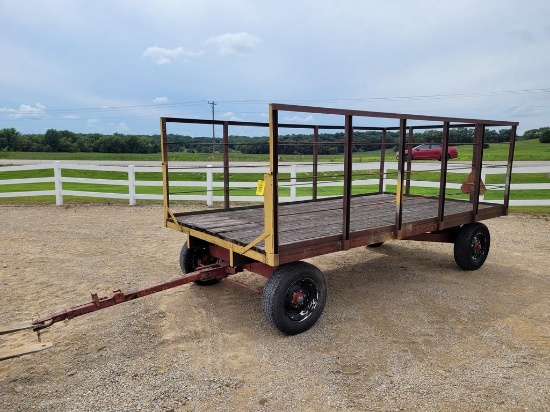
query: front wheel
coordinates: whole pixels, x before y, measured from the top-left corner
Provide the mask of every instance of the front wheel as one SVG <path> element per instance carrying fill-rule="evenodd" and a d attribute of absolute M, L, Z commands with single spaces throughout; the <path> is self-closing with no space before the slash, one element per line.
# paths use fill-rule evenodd
<path fill-rule="evenodd" d="M 324 276 L 320 270 L 309 263 L 299 261 L 284 265 L 275 270 L 264 286 L 262 298 L 262 306 L 264 314 L 269 323 L 287 335 L 294 335 L 306 331 L 314 325 L 324 310 L 327 295 L 326 282 Z"/>
<path fill-rule="evenodd" d="M 193 272 L 200 266 L 216 263 L 217 259 L 208 255 L 208 251 L 206 246 L 201 245 L 189 248 L 186 242 L 181 249 L 179 262 L 180 264 L 180 268 L 184 274 Z M 196 280 L 194 283 L 201 286 L 210 286 L 219 283 L 221 279 L 215 278 L 204 280 Z"/>
<path fill-rule="evenodd" d="M 483 265 L 488 255 L 490 247 L 490 234 L 487 226 L 481 223 L 472 223 L 462 226 L 454 242 L 454 259 L 458 266 L 465 270 L 477 270 Z"/>

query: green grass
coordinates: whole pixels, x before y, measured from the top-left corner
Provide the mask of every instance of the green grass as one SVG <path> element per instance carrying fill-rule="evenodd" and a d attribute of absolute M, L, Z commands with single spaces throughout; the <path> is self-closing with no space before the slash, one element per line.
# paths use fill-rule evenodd
<path fill-rule="evenodd" d="M 550 212 L 548 206 L 509 206 L 509 212 L 513 214 L 529 214 L 536 215 L 549 216 L 546 220 L 550 220 Z"/>
<path fill-rule="evenodd" d="M 550 144 L 544 144 L 535 139 L 530 140 L 525 140 L 517 141 L 515 146 L 514 157 L 514 161 L 550 161 Z M 484 149 L 484 160 L 490 161 L 493 160 L 507 160 L 508 156 L 509 144 L 490 144 L 489 149 Z"/>
<path fill-rule="evenodd" d="M 161 161 L 161 153 L 147 154 L 91 153 L 87 152 L 76 153 L 27 152 L 0 152 L 1 159 L 48 160 L 87 160 L 110 161 Z M 550 144 L 542 144 L 537 139 L 531 140 L 521 140 L 516 142 L 514 160 L 519 161 L 537 160 L 542 161 L 550 161 Z M 194 161 L 201 162 L 216 161 L 220 162 L 224 159 L 222 153 L 216 153 L 213 158 L 211 153 L 196 153 L 170 152 L 169 161 Z M 484 160 L 490 161 L 497 160 L 505 161 L 508 157 L 509 145 L 505 143 L 491 143 L 489 148 L 484 150 Z M 253 155 L 231 152 L 229 161 L 269 162 L 269 154 Z M 354 153 L 353 158 L 354 162 L 365 162 L 378 161 L 380 157 L 380 151 L 372 151 L 368 152 Z M 312 156 L 296 155 L 280 155 L 280 161 L 291 162 L 312 162 Z M 472 145 L 459 145 L 459 161 L 472 160 Z M 322 155 L 318 157 L 320 162 L 343 162 L 343 155 Z M 386 160 L 395 160 L 395 151 L 391 149 L 386 151 Z"/>
<path fill-rule="evenodd" d="M 160 161 L 160 154 L 109 154 L 87 153 L 33 153 L 1 152 L 0 157 L 10 159 L 47 160 L 95 160 Z M 517 141 L 516 147 L 515 160 L 550 160 L 550 144 L 542 144 L 535 140 Z M 129 175 L 124 172 L 116 172 L 63 169 L 63 176 L 77 178 L 127 180 Z M 118 193 L 127 193 L 127 187 L 115 185 L 100 185 L 81 183 L 64 183 L 63 187 L 67 190 Z M 53 177 L 53 169 L 3 172 L 0 166 L 0 180 Z M 54 182 L 43 183 L 0 185 L 0 192 L 42 190 L 54 190 Z M 514 190 L 511 194 L 511 200 L 550 199 L 550 190 Z M 508 156 L 508 144 L 492 144 L 484 152 L 484 160 L 506 160 Z M 512 183 L 550 183 L 550 175 L 546 173 L 536 174 L 515 174 L 512 178 Z M 0 198 L 0 204 L 10 203 L 29 204 L 51 203 L 56 200 L 53 196 L 18 198 Z M 181 172 L 170 172 L 170 181 L 205 181 L 207 176 L 203 173 Z M 170 153 L 171 160 L 188 161 L 212 161 L 212 154 Z M 72 197 L 64 196 L 64 202 L 127 203 L 126 200 Z M 255 182 L 263 178 L 263 173 L 230 174 L 230 182 Z M 422 171 L 412 173 L 412 179 L 418 181 L 439 181 L 439 172 Z M 268 161 L 268 155 L 244 155 L 232 152 L 230 161 Z M 198 187 L 172 187 L 170 191 L 182 194 L 206 194 L 206 189 Z M 161 181 L 162 173 L 141 172 L 136 174 L 136 181 Z M 366 162 L 378 160 L 379 152 L 355 153 L 354 161 Z M 378 171 L 353 171 L 353 180 L 377 179 Z M 343 181 L 342 172 L 321 172 L 318 181 Z M 333 196 L 342 195 L 342 187 L 319 187 L 318 196 Z M 162 194 L 162 186 L 138 186 L 135 191 L 139 194 Z M 378 185 L 354 186 L 352 190 L 353 195 L 378 192 Z M 413 187 L 410 192 L 417 195 L 438 196 L 438 188 L 421 188 Z M 231 188 L 231 196 L 255 196 L 255 188 Z M 460 184 L 466 179 L 467 174 L 448 173 L 447 182 Z M 504 184 L 505 174 L 487 175 L 486 184 Z M 311 162 L 311 156 L 281 156 L 281 161 Z M 340 162 L 344 159 L 338 155 L 320 156 L 320 162 Z M 503 191 L 488 191 L 484 197 L 488 200 L 502 199 Z M 460 160 L 472 160 L 468 149 L 472 146 L 460 146 Z M 447 189 L 447 197 L 461 199 L 468 198 L 456 189 Z M 311 196 L 312 188 L 297 187 L 297 196 Z M 311 181 L 311 173 L 299 173 L 296 181 Z M 283 173 L 279 175 L 281 183 L 290 180 L 290 173 Z M 214 182 L 223 182 L 223 173 L 214 173 Z M 397 170 L 388 170 L 386 178 L 397 178 Z M 520 207 L 522 213 L 532 209 L 536 214 L 539 207 Z M 288 196 L 291 189 L 281 189 L 280 196 Z M 394 152 L 389 150 L 386 159 L 394 161 Z M 214 195 L 219 196 L 223 195 L 223 189 L 215 188 Z M 222 161 L 221 154 L 216 153 L 215 161 Z M 388 186 L 387 191 L 395 191 L 395 187 Z M 542 212 L 548 213 L 548 208 L 541 207 Z M 439 163 L 434 161 L 434 165 L 438 167 Z"/>

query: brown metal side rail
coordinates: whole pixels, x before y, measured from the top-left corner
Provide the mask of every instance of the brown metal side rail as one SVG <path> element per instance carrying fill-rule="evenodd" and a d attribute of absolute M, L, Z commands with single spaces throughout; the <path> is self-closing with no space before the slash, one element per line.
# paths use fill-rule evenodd
<path fill-rule="evenodd" d="M 473 180 L 470 196 L 471 212 L 458 225 L 479 221 L 486 217 L 480 213 L 479 202 L 485 128 L 506 126 L 511 127 L 509 152 L 503 205 L 495 205 L 495 215 L 507 214 L 509 200 L 512 164 L 517 122 L 377 112 L 280 104 L 273 103 L 269 108 L 269 123 L 228 122 L 171 118 L 161 118 L 162 163 L 163 167 L 165 224 L 171 228 L 185 232 L 192 242 L 194 237 L 229 250 L 229 264 L 233 264 L 234 255 L 241 255 L 274 267 L 281 263 L 279 235 L 279 144 L 279 129 L 288 127 L 313 129 L 313 177 L 317 179 L 317 160 L 320 129 L 344 129 L 344 192 L 342 198 L 341 229 L 334 234 L 339 236 L 339 250 L 346 250 L 353 246 L 350 224 L 351 217 L 352 177 L 353 168 L 352 159 L 355 130 L 382 130 L 379 189 L 382 193 L 384 174 L 384 162 L 387 130 L 398 131 L 398 148 L 397 189 L 395 195 L 395 214 L 393 229 L 387 238 L 403 239 L 415 235 L 405 228 L 403 221 L 403 209 L 404 197 L 410 194 L 411 161 L 404 156 L 405 149 L 413 147 L 413 129 L 443 129 L 442 147 L 445 154 L 449 145 L 450 129 L 458 127 L 475 127 L 474 154 L 471 165 Z M 224 209 L 229 209 L 229 180 L 228 129 L 229 125 L 270 126 L 269 149 L 270 162 L 269 173 L 265 175 L 264 210 L 264 229 L 260 236 L 248 245 L 244 246 L 180 225 L 177 220 L 178 214 L 171 213 L 169 201 L 168 161 L 168 149 L 166 129 L 166 122 L 185 123 L 216 124 L 223 125 L 224 175 Z M 343 116 L 344 126 L 287 125 L 279 122 L 279 112 L 296 112 Z M 441 161 L 438 210 L 434 229 L 438 231 L 445 230 L 457 225 L 456 221 L 446 215 L 445 191 L 447 180 L 447 159 L 443 156 Z M 398 120 L 399 127 L 363 127 L 354 125 L 357 118 L 381 118 Z M 265 246 L 262 253 L 252 250 L 253 246 L 262 240 Z M 408 125 L 410 121 L 436 122 L 440 124 Z M 313 181 L 313 200 L 317 199 L 316 180 Z M 423 231 L 423 227 L 418 227 L 418 235 Z"/>

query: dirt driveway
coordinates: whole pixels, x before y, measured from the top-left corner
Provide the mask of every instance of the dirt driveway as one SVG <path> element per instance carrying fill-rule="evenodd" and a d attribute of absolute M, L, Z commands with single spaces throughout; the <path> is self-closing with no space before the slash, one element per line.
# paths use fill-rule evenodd
<path fill-rule="evenodd" d="M 463 272 L 454 264 L 451 245 L 414 242 L 389 242 L 375 250 L 362 248 L 311 259 L 328 277 L 328 301 L 324 314 L 311 330 L 294 338 L 281 335 L 264 321 L 259 295 L 225 282 L 212 287 L 188 285 L 53 326 L 43 334 L 43 340 L 54 342 L 53 349 L 0 363 L 0 411 L 137 411 L 254 411 L 477 410 L 481 411 L 550 410 L 550 219 L 513 216 L 487 221 L 492 235 L 492 250 L 483 268 L 476 272 Z M 64 207 L 47 206 L 35 207 L 0 206 L 0 324 L 15 323 L 90 300 L 89 292 L 96 291 L 103 295 L 115 289 L 129 290 L 179 275 L 178 255 L 184 236 L 162 226 L 162 209 L 158 206 L 78 206 Z M 0 347 L 37 341 L 33 333 L 0 337 Z M 244 273 L 241 280 L 261 287 L 263 278 Z"/>

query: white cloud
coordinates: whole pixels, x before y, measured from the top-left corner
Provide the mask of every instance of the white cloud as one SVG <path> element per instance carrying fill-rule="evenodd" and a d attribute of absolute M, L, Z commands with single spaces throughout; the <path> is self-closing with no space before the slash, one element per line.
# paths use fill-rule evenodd
<path fill-rule="evenodd" d="M 63 119 L 71 120 L 78 119 L 79 119 L 79 116 L 73 115 L 67 115 L 62 117 L 64 118 Z"/>
<path fill-rule="evenodd" d="M 205 53 L 202 51 L 197 52 L 186 49 L 182 47 L 178 47 L 174 49 L 168 49 L 156 46 L 152 46 L 154 47 L 149 47 L 143 52 L 142 56 L 149 58 L 154 61 L 157 65 L 161 65 L 169 63 L 174 59 L 181 56 L 186 57 L 196 57 Z"/>
<path fill-rule="evenodd" d="M 217 117 L 233 121 L 245 121 L 245 119 L 235 116 L 233 112 L 229 111 L 229 112 L 222 113 Z"/>
<path fill-rule="evenodd" d="M 130 129 L 126 123 L 125 122 L 121 122 L 117 124 L 117 132 L 122 133 L 124 133 L 130 131 Z"/>
<path fill-rule="evenodd" d="M 300 116 L 295 115 L 293 116 L 286 116 L 284 119 L 284 121 L 290 122 L 305 123 L 312 123 L 314 122 L 314 118 L 312 115 L 308 115 L 304 117 L 300 117 Z"/>
<path fill-rule="evenodd" d="M 168 101 L 169 101 L 167 97 L 157 97 L 151 101 L 154 103 L 158 103 L 160 104 L 164 103 L 168 103 Z"/>
<path fill-rule="evenodd" d="M 261 42 L 261 39 L 257 36 L 244 32 L 238 33 L 227 33 L 220 35 L 210 37 L 206 42 L 215 44 L 218 48 L 218 53 L 222 55 L 243 54 L 249 53 L 256 49 Z"/>
<path fill-rule="evenodd" d="M 45 112 L 46 106 L 39 103 L 36 103 L 34 107 L 30 105 L 21 104 L 18 109 L 8 108 L 0 108 L 0 112 L 8 113 L 10 118 L 14 119 L 31 118 L 40 118 L 45 116 Z"/>
<path fill-rule="evenodd" d="M 86 120 L 86 125 L 87 123 L 88 127 L 94 128 L 97 127 L 98 123 L 98 119 L 92 118 Z"/>

